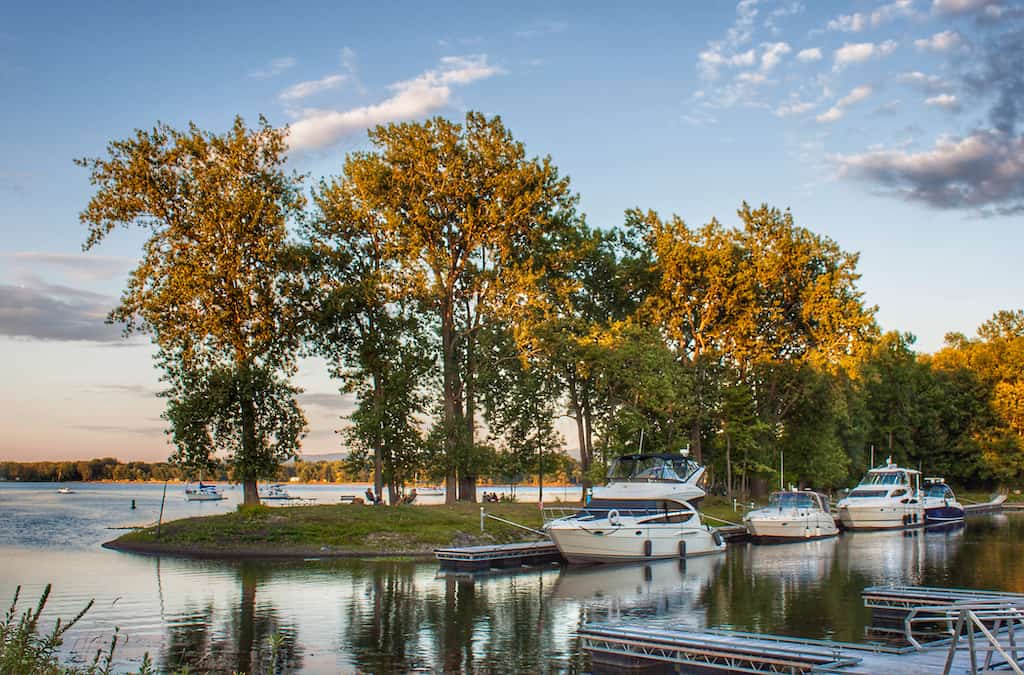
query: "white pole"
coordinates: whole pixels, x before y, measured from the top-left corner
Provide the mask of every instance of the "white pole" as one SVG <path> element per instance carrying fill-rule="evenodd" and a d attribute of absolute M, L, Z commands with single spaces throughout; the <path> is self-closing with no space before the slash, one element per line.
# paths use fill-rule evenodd
<path fill-rule="evenodd" d="M 780 490 L 785 490 L 784 479 L 784 450 L 780 450 Z"/>

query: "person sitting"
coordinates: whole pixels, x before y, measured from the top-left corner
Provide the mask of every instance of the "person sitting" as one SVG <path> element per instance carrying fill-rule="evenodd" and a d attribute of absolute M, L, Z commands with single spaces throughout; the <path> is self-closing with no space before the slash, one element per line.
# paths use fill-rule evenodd
<path fill-rule="evenodd" d="M 365 492 L 366 499 L 368 504 L 374 504 L 378 503 L 378 499 L 376 498 L 372 487 L 368 487 Z"/>
<path fill-rule="evenodd" d="M 403 504 L 407 504 L 411 505 L 415 500 L 417 496 L 417 490 L 413 487 L 401 500 Z"/>

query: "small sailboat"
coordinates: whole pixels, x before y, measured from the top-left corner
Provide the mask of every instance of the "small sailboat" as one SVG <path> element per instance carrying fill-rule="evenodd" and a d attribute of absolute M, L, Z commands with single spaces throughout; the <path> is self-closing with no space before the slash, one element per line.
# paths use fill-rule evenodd
<path fill-rule="evenodd" d="M 225 499 L 222 488 L 214 484 L 203 483 L 201 478 L 199 482 L 195 487 L 186 483 L 185 492 L 185 496 L 188 501 L 217 501 Z"/>
<path fill-rule="evenodd" d="M 776 492 L 771 495 L 769 505 L 763 508 L 751 511 L 744 517 L 744 523 L 754 540 L 779 542 L 830 537 L 838 534 L 838 528 L 830 512 L 827 497 L 814 491 L 794 491 L 787 492 Z"/>

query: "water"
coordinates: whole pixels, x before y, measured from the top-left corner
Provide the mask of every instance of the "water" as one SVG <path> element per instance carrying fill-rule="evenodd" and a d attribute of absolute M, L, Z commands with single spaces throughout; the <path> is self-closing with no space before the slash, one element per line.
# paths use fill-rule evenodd
<path fill-rule="evenodd" d="M 124 644 L 118 648 L 118 663 L 125 669 L 136 666 L 147 651 L 162 669 L 187 664 L 193 672 L 268 672 L 272 641 L 277 637 L 282 672 L 558 672 L 587 670 L 576 633 L 586 621 L 627 621 L 659 626 L 718 627 L 864 642 L 870 617 L 858 595 L 863 586 L 882 583 L 905 583 L 1024 592 L 1024 515 L 973 516 L 965 528 L 936 532 L 853 533 L 832 540 L 769 546 L 733 545 L 724 556 L 648 564 L 536 570 L 479 577 L 440 574 L 436 564 L 386 561 L 319 560 L 266 563 L 234 563 L 139 556 L 100 549 L 99 543 L 118 534 L 107 526 L 155 521 L 162 485 L 75 485 L 76 495 L 57 495 L 53 485 L 0 483 L 0 602 L 7 603 L 20 583 L 25 604 L 33 602 L 48 582 L 54 589 L 44 617 L 72 616 L 93 598 L 97 604 L 67 636 L 65 654 L 88 658 L 118 629 Z M 165 518 L 226 512 L 235 502 L 185 503 L 179 486 L 169 488 Z M 292 492 L 325 502 L 362 487 L 290 486 Z"/>

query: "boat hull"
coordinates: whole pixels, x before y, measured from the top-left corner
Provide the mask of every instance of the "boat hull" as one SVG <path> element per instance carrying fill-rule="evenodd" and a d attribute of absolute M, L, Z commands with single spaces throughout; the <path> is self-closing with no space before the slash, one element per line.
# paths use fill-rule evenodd
<path fill-rule="evenodd" d="M 925 518 L 924 509 L 917 505 L 873 503 L 869 504 L 839 505 L 839 516 L 844 528 L 851 530 L 865 530 L 898 529 L 921 527 L 925 525 Z"/>
<path fill-rule="evenodd" d="M 675 558 L 684 558 L 725 552 L 726 545 L 719 534 L 703 528 L 662 528 L 624 525 L 616 528 L 609 525 L 591 522 L 585 528 L 570 524 L 563 526 L 553 525 L 548 528 L 549 534 L 564 558 L 571 563 L 606 563 Z"/>
<path fill-rule="evenodd" d="M 788 519 L 751 519 L 745 522 L 751 537 L 758 541 L 769 542 L 804 540 L 816 539 L 836 536 L 839 530 L 830 516 Z"/>
<path fill-rule="evenodd" d="M 966 513 L 962 507 L 953 505 L 934 507 L 925 509 L 925 520 L 927 525 L 938 525 L 963 521 L 965 519 Z"/>
<path fill-rule="evenodd" d="M 225 495 L 219 494 L 186 494 L 187 501 L 218 501 L 226 499 Z"/>

